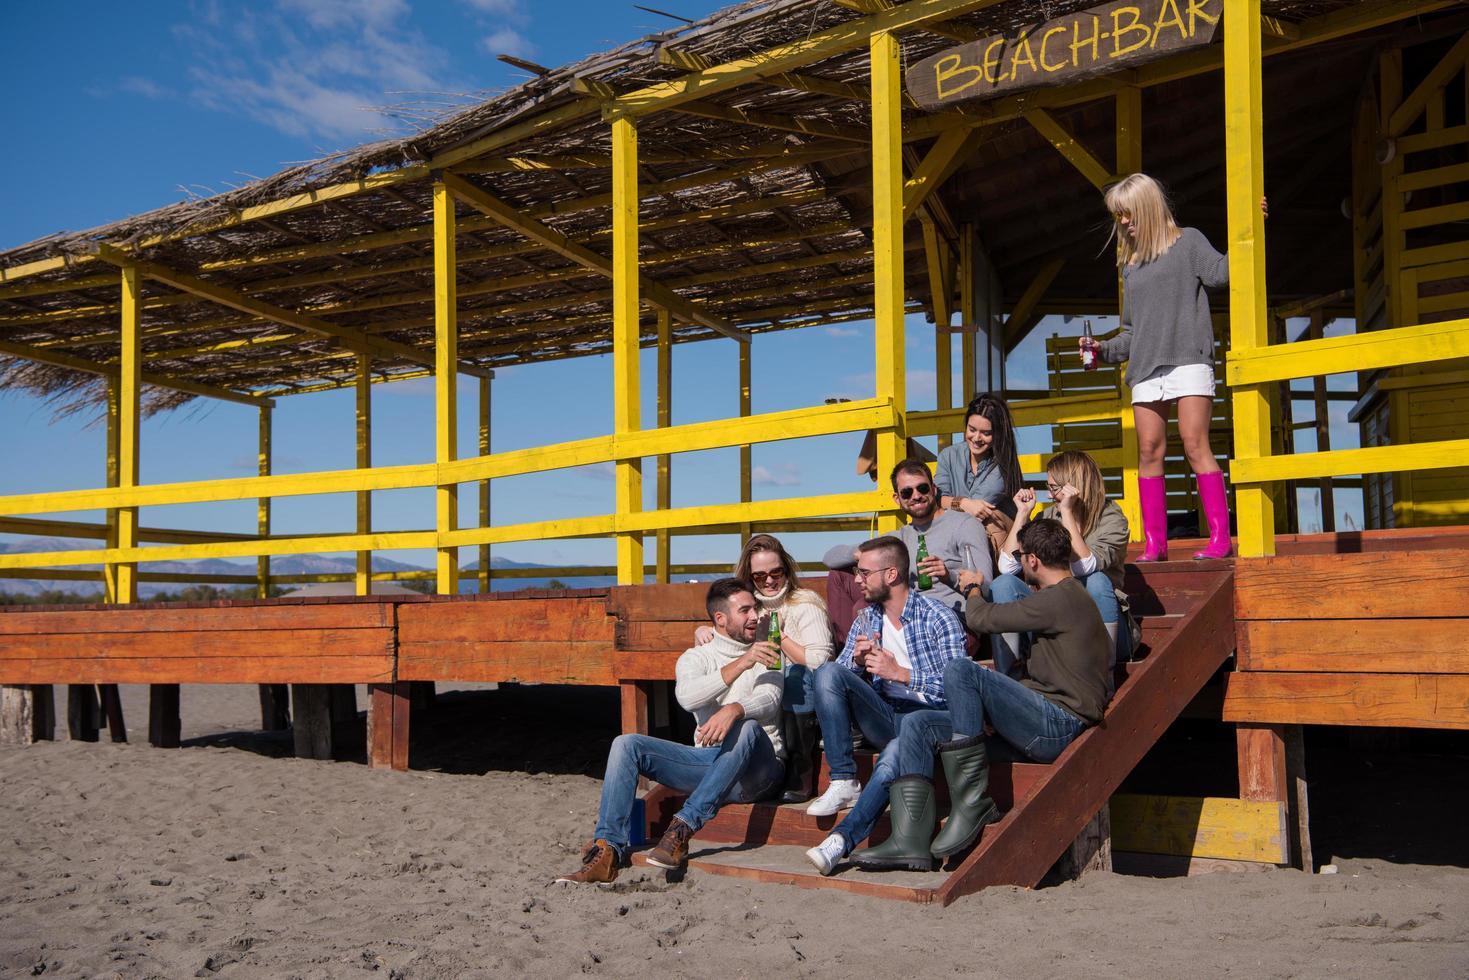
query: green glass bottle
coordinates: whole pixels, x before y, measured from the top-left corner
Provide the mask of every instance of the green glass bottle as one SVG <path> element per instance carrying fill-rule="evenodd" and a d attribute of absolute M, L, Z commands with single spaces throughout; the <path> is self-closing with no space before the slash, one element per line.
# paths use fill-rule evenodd
<path fill-rule="evenodd" d="M 779 670 L 783 667 L 782 659 L 780 653 L 780 646 L 782 635 L 777 611 L 772 611 L 770 616 L 769 629 L 767 637 L 768 641 L 774 645 L 776 649 L 777 662 L 772 669 Z"/>
<path fill-rule="evenodd" d="M 927 590 L 932 588 L 933 584 L 931 576 L 921 570 L 921 563 L 929 557 L 925 535 L 919 533 L 916 555 L 916 561 L 920 568 L 917 578 L 917 582 L 919 590 Z"/>

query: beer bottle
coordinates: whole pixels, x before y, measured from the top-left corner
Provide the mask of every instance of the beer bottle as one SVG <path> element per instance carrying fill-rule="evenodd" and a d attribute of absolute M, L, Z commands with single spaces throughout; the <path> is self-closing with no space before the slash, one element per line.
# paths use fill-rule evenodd
<path fill-rule="evenodd" d="M 783 668 L 780 645 L 782 637 L 780 625 L 777 612 L 772 611 L 770 617 L 769 628 L 767 637 L 768 641 L 774 645 L 776 649 L 777 662 L 772 669 L 779 670 Z"/>
<path fill-rule="evenodd" d="M 1097 352 L 1092 346 L 1086 346 L 1081 349 L 1080 355 L 1082 368 L 1087 371 L 1094 371 L 1097 366 Z M 1090 320 L 1084 319 L 1083 336 L 1089 340 L 1093 337 Z"/>
<path fill-rule="evenodd" d="M 919 590 L 927 590 L 932 588 L 933 584 L 931 576 L 921 570 L 921 564 L 923 560 L 929 557 L 925 535 L 919 533 L 916 558 L 919 568 L 917 582 Z"/>

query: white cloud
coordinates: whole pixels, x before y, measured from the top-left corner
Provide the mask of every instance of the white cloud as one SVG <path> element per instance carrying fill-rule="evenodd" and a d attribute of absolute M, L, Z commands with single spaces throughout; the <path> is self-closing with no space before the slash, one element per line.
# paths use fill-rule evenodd
<path fill-rule="evenodd" d="M 117 91 L 137 95 L 151 99 L 157 99 L 162 98 L 170 94 L 168 90 L 152 80 L 136 76 L 124 76 L 118 80 L 115 87 Z"/>
<path fill-rule="evenodd" d="M 799 467 L 792 463 L 778 464 L 773 470 L 761 465 L 754 466 L 751 471 L 751 481 L 753 485 L 786 487 L 801 485 L 801 473 Z"/>
<path fill-rule="evenodd" d="M 481 43 L 483 48 L 492 55 L 506 54 L 514 56 L 527 57 L 535 52 L 535 47 L 530 41 L 513 28 L 505 27 L 483 38 Z"/>
<path fill-rule="evenodd" d="M 855 328 L 835 326 L 826 326 L 825 333 L 829 336 L 836 338 L 853 338 L 862 336 L 864 331 Z"/>
<path fill-rule="evenodd" d="M 482 13 L 498 16 L 517 22 L 524 22 L 526 16 L 521 6 L 520 0 L 464 0 L 469 6 Z"/>

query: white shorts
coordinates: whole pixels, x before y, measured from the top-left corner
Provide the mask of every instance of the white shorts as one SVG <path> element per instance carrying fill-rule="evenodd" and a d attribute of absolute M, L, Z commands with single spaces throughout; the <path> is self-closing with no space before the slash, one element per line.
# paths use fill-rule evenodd
<path fill-rule="evenodd" d="M 1185 396 L 1202 396 L 1213 398 L 1215 391 L 1215 374 L 1213 364 L 1189 364 L 1178 366 L 1163 365 L 1132 387 L 1132 400 L 1133 404 L 1173 400 Z"/>

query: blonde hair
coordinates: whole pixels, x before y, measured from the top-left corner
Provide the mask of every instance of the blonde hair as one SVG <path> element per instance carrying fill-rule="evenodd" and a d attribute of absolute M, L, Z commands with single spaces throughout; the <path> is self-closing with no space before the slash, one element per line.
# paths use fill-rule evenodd
<path fill-rule="evenodd" d="M 1112 232 L 1117 244 L 1117 263 L 1119 267 L 1132 264 L 1145 264 L 1158 258 L 1179 238 L 1180 232 L 1162 184 L 1146 174 L 1133 173 L 1107 188 L 1104 195 L 1105 205 L 1114 218 Z M 1118 213 L 1129 216 L 1134 233 L 1133 239 L 1122 232 L 1115 219 Z"/>
<path fill-rule="evenodd" d="M 1046 465 L 1047 478 L 1059 485 L 1071 484 L 1080 492 L 1078 520 L 1084 538 L 1094 530 L 1107 501 L 1104 482 L 1097 464 L 1089 454 L 1079 451 L 1066 451 L 1053 456 Z"/>

